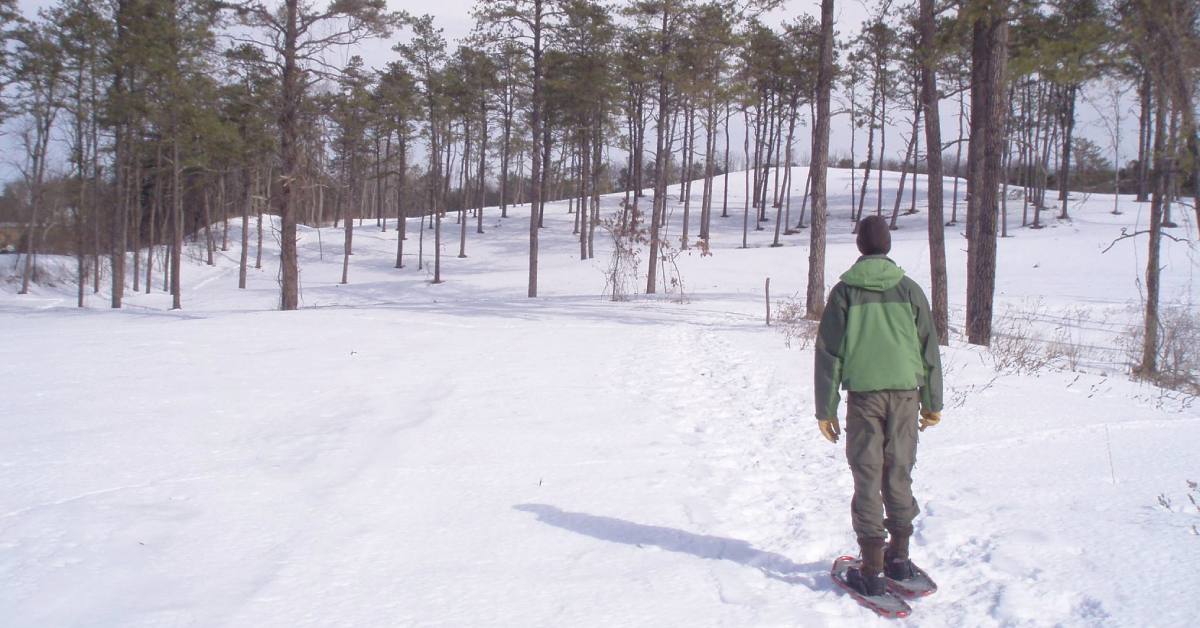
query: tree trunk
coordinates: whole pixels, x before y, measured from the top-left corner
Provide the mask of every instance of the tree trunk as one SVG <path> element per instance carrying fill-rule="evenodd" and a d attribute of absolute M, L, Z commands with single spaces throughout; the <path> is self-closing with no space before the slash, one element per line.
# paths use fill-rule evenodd
<path fill-rule="evenodd" d="M 899 209 L 902 202 L 907 178 L 910 167 L 910 162 L 913 162 L 914 177 L 914 181 L 913 185 L 914 191 L 916 186 L 915 179 L 915 147 L 918 135 L 920 110 L 918 108 L 913 111 L 913 119 L 911 129 L 911 135 L 908 143 L 906 149 L 904 161 L 901 170 L 901 175 L 892 215 L 890 221 L 890 230 L 897 230 L 897 220 L 899 213 Z"/>
<path fill-rule="evenodd" d="M 688 250 L 689 246 L 688 238 L 690 225 L 691 188 L 692 170 L 694 155 L 694 146 L 695 140 L 694 135 L 695 107 L 689 102 L 688 106 L 684 108 L 685 122 L 684 154 L 682 159 L 683 165 L 683 171 L 681 175 L 681 199 L 683 203 L 683 211 L 680 250 Z"/>
<path fill-rule="evenodd" d="M 876 216 L 882 215 L 882 201 L 883 197 L 882 184 L 886 155 L 887 103 L 887 94 L 885 89 L 881 86 L 880 95 L 880 105 L 879 118 L 881 127 L 880 131 L 879 162 L 877 170 L 877 207 Z"/>
<path fill-rule="evenodd" d="M 874 147 L 875 127 L 877 122 L 878 94 L 879 86 L 877 80 L 873 85 L 873 89 L 869 114 L 867 152 L 858 202 L 858 214 L 852 218 L 854 222 L 853 232 L 857 233 L 858 227 L 857 222 L 861 219 L 865 209 L 865 196 L 869 183 L 874 156 Z"/>
<path fill-rule="evenodd" d="M 380 141 L 381 137 L 375 137 L 374 166 L 374 202 L 377 225 L 381 228 L 381 232 L 386 232 L 386 218 L 384 214 L 384 204 L 385 196 L 383 188 L 386 180 L 381 171 L 384 159 L 390 159 L 390 154 L 387 154 L 385 158 L 381 160 Z M 387 151 L 390 152 L 390 133 L 388 137 Z"/>
<path fill-rule="evenodd" d="M 702 195 L 700 238 L 707 242 L 709 238 L 709 230 L 712 204 L 714 171 L 716 122 L 716 106 L 711 98 L 706 109 L 705 140 L 705 152 L 704 181 Z"/>
<path fill-rule="evenodd" d="M 827 189 L 827 167 L 830 127 L 830 105 L 833 69 L 833 0 L 821 0 L 821 31 L 818 73 L 816 119 L 813 126 L 812 155 L 810 168 L 812 179 L 812 205 L 808 277 L 806 297 L 806 317 L 812 320 L 820 320 L 825 304 L 825 264 Z"/>
<path fill-rule="evenodd" d="M 1071 164 L 1073 132 L 1075 124 L 1075 110 L 1077 87 L 1073 84 L 1065 87 L 1064 97 L 1062 160 L 1060 165 L 1059 196 L 1061 203 L 1061 211 L 1059 219 L 1064 220 L 1069 218 L 1068 211 L 1069 183 L 1070 168 Z"/>
<path fill-rule="evenodd" d="M 724 129 L 724 152 L 723 195 L 722 212 L 721 217 L 728 218 L 728 189 L 730 165 L 730 145 L 729 122 L 731 112 L 730 105 L 726 104 L 727 108 Z"/>
<path fill-rule="evenodd" d="M 427 210 L 421 212 L 418 232 L 418 270 L 424 270 L 423 257 L 423 245 L 425 226 L 425 220 L 427 215 L 429 215 L 429 211 Z M 430 207 L 432 207 L 432 191 L 433 185 L 430 185 L 431 191 L 430 190 L 431 203 Z"/>
<path fill-rule="evenodd" d="M 1143 377 L 1152 378 L 1158 374 L 1158 362 L 1160 277 L 1160 251 L 1163 221 L 1163 211 L 1167 193 L 1167 176 L 1173 164 L 1166 148 L 1165 130 L 1167 101 L 1161 94 L 1156 105 L 1153 146 L 1153 184 L 1146 277 L 1146 299 L 1143 337 L 1142 358 L 1138 373 Z"/>
<path fill-rule="evenodd" d="M 588 230 L 588 259 L 594 258 L 594 246 L 596 226 L 600 219 L 599 213 L 600 197 L 601 190 L 599 185 L 601 168 L 601 146 L 603 142 L 603 116 L 598 111 L 595 115 L 594 127 L 592 133 L 592 148 L 591 197 L 591 217 Z"/>
<path fill-rule="evenodd" d="M 948 299 L 945 239 L 943 220 L 943 182 L 939 101 L 935 69 L 937 60 L 931 57 L 936 35 L 934 7 L 934 0 L 920 0 L 920 13 L 919 24 L 921 47 L 924 52 L 921 56 L 921 98 L 925 120 L 928 173 L 927 195 L 928 199 L 928 227 L 931 285 L 931 312 L 940 344 L 948 346 Z"/>
<path fill-rule="evenodd" d="M 578 193 L 579 202 L 577 216 L 580 228 L 579 230 L 580 260 L 587 260 L 587 243 L 588 221 L 590 212 L 587 208 L 589 195 L 588 186 L 589 178 L 588 174 L 591 168 L 591 156 L 586 139 L 581 138 L 580 147 L 580 161 Z M 581 136 L 586 134 L 581 131 Z"/>
<path fill-rule="evenodd" d="M 1008 37 L 1008 25 L 1006 19 L 1007 1 L 991 5 L 975 19 L 973 26 L 972 72 L 972 129 L 969 165 L 972 185 L 968 201 L 968 270 L 967 319 L 968 341 L 973 344 L 989 346 L 992 332 L 992 316 L 996 262 L 996 233 L 997 193 L 1001 167 L 1007 102 L 1005 104 Z"/>
<path fill-rule="evenodd" d="M 471 186 L 467 174 L 471 164 L 471 150 L 472 146 L 471 127 L 469 123 L 464 122 L 464 150 L 461 167 L 461 177 L 462 203 L 459 216 L 460 228 L 460 247 L 458 258 L 466 258 L 467 221 L 467 209 L 472 205 L 470 196 Z"/>
<path fill-rule="evenodd" d="M 499 186 L 501 218 L 507 218 L 508 202 L 508 184 L 510 173 L 509 163 L 510 159 L 511 143 L 511 114 L 506 111 L 503 122 L 503 130 L 501 152 L 501 171 L 499 177 Z"/>
<path fill-rule="evenodd" d="M 127 234 L 132 230 L 133 272 L 133 291 L 137 294 L 140 290 L 140 267 L 141 235 L 144 213 L 139 194 L 136 206 L 133 200 L 135 183 L 140 188 L 142 176 L 142 168 L 140 159 L 134 159 L 135 165 L 131 176 L 126 165 L 123 172 L 117 182 L 119 186 L 117 192 L 119 197 L 116 201 L 119 212 L 124 207 L 123 214 L 133 225 L 127 225 L 120 231 Z M 134 211 L 130 212 L 129 207 L 135 207 Z M 124 254 L 121 261 L 124 262 Z"/>
<path fill-rule="evenodd" d="M 172 218 L 173 234 L 171 250 L 170 279 L 172 298 L 172 309 L 181 309 L 181 263 L 184 231 L 183 202 L 182 166 L 180 158 L 178 130 L 172 144 Z"/>
<path fill-rule="evenodd" d="M 542 168 L 541 177 L 537 184 L 540 188 L 540 198 L 537 204 L 537 223 L 539 229 L 544 228 L 545 205 L 550 199 L 549 193 L 552 174 L 551 159 L 553 146 L 552 141 L 552 128 L 547 124 L 543 124 L 542 137 Z"/>
<path fill-rule="evenodd" d="M 476 234 L 484 234 L 484 210 L 486 203 L 486 197 L 485 175 L 488 134 L 487 111 L 486 102 L 482 102 L 480 110 L 481 116 L 481 131 L 479 143 L 479 155 L 477 179 L 476 183 L 478 190 L 477 197 Z"/>
<path fill-rule="evenodd" d="M 762 175 L 760 180 L 761 190 L 758 195 L 759 203 L 757 217 L 756 230 L 764 230 L 761 223 L 767 220 L 766 210 L 768 202 L 768 192 L 770 184 L 770 171 L 773 164 L 773 156 L 777 149 L 777 127 L 780 126 L 776 111 L 777 107 L 773 102 L 773 96 L 769 96 L 767 100 L 767 119 L 768 123 L 766 139 L 767 141 L 765 157 L 762 166 Z"/>
<path fill-rule="evenodd" d="M 407 155 L 406 138 L 403 130 L 398 131 L 399 153 L 398 175 L 396 189 L 397 235 L 397 251 L 395 268 L 403 268 L 403 248 L 407 230 L 407 212 L 404 201 L 407 166 Z"/>
<path fill-rule="evenodd" d="M 791 149 L 798 110 L 798 95 L 794 95 L 791 100 L 789 111 L 788 129 L 787 138 L 785 146 L 785 171 L 790 179 L 791 161 Z M 780 239 L 782 226 L 785 221 L 782 215 L 782 204 L 777 201 L 776 205 L 777 211 L 774 238 L 773 242 L 771 246 L 776 247 L 782 246 Z M 778 179 L 778 167 L 776 177 Z"/>
<path fill-rule="evenodd" d="M 246 289 L 247 273 L 249 246 L 249 219 L 254 190 L 257 185 L 257 171 L 248 166 L 244 172 L 241 221 L 241 245 L 238 289 Z"/>
<path fill-rule="evenodd" d="M 205 233 L 207 249 L 207 257 L 206 262 L 208 266 L 215 266 L 214 259 L 215 239 L 211 230 L 211 219 L 210 194 L 206 189 L 202 194 L 205 225 Z"/>
<path fill-rule="evenodd" d="M 1148 201 L 1149 187 L 1149 168 L 1151 133 L 1151 96 L 1152 86 L 1149 68 L 1143 68 L 1138 92 L 1140 109 L 1139 122 L 1139 135 L 1137 181 L 1137 202 L 1144 202 Z"/>
<path fill-rule="evenodd" d="M 229 216 L 226 198 L 226 189 L 227 185 L 228 171 L 223 171 L 219 178 L 218 206 L 222 219 L 222 237 L 221 252 L 228 252 Z"/>
<path fill-rule="evenodd" d="M 441 239 L 442 205 L 445 201 L 444 189 L 440 180 L 449 176 L 448 168 L 445 177 L 442 176 L 440 147 L 436 141 L 431 140 L 431 156 L 433 175 L 431 181 L 431 208 L 432 214 L 430 219 L 435 233 L 434 244 L 434 275 L 432 284 L 441 284 L 440 269 Z M 451 140 L 446 137 L 447 143 Z"/>
<path fill-rule="evenodd" d="M 754 152 L 752 166 L 749 162 L 749 156 L 747 157 L 748 163 L 748 170 L 752 172 L 753 178 L 753 193 L 747 192 L 751 205 L 755 210 L 757 217 L 757 209 L 759 204 L 760 182 L 760 167 L 762 160 L 764 127 L 765 119 L 764 109 L 765 96 L 760 95 L 754 118 Z"/>
<path fill-rule="evenodd" d="M 301 82 L 300 69 L 297 65 L 298 28 L 300 0 L 285 0 L 284 33 L 282 51 L 283 63 L 280 113 L 279 117 L 280 137 L 280 150 L 282 166 L 279 206 L 281 224 L 280 243 L 281 310 L 298 310 L 299 284 L 297 241 L 297 223 L 292 201 L 292 185 L 298 179 L 299 147 L 299 110 L 303 93 Z M 255 268 L 261 268 L 261 216 L 260 212 L 259 247 L 259 260 Z"/>
<path fill-rule="evenodd" d="M 116 203 L 116 210 L 111 216 L 110 228 L 111 308 L 118 309 L 122 307 L 125 285 L 125 260 L 127 245 L 129 202 L 128 197 L 120 192 L 121 187 L 130 185 L 130 166 L 135 163 L 130 154 L 132 145 L 130 120 L 126 118 L 117 121 L 114 141 L 115 153 L 116 179 L 119 197 Z M 114 9 L 115 42 L 118 48 L 124 47 L 129 38 L 128 27 L 132 12 L 129 0 L 118 0 Z M 118 98 L 122 98 L 129 93 L 127 70 L 122 63 L 115 65 L 112 85 L 113 91 Z M 135 258 L 139 255 L 135 248 Z"/>
<path fill-rule="evenodd" d="M 804 219 L 810 195 L 812 180 L 812 170 L 810 164 L 805 180 L 805 185 L 799 218 L 795 229 L 803 229 L 808 227 L 804 223 Z M 853 200 L 853 186 L 851 189 L 851 197 Z"/>
<path fill-rule="evenodd" d="M 854 222 L 858 214 L 854 191 L 857 187 L 856 182 L 856 174 L 857 164 L 856 160 L 857 110 L 856 96 L 857 92 L 857 84 L 853 84 L 848 87 L 849 95 L 850 141 L 850 195 L 851 205 L 850 220 Z M 806 180 L 806 187 L 810 184 Z M 811 179 L 811 173 L 808 178 Z"/>
<path fill-rule="evenodd" d="M 113 272 L 112 306 L 116 309 L 120 309 L 121 301 L 125 299 L 125 251 L 128 246 L 128 216 L 130 216 L 130 195 L 120 188 L 123 182 L 126 190 L 132 190 L 136 181 L 131 180 L 130 168 L 132 161 L 130 153 L 130 139 L 128 139 L 128 127 L 122 125 L 120 135 L 115 139 L 116 151 L 114 160 L 119 170 L 116 179 L 118 183 L 118 199 L 116 199 L 116 211 L 109 226 L 110 247 L 109 264 Z M 134 283 L 139 279 L 138 268 L 133 267 Z M 138 258 L 138 249 L 133 249 L 134 263 Z"/>
<path fill-rule="evenodd" d="M 781 163 L 786 158 L 780 154 L 786 149 L 783 140 L 783 115 L 785 110 L 782 104 L 783 100 L 782 94 L 780 94 L 778 103 L 776 107 L 778 111 L 776 115 L 778 120 L 775 133 L 775 156 L 773 162 L 774 169 L 773 188 L 773 207 L 778 208 L 782 204 L 781 191 Z M 789 112 L 789 124 L 791 118 L 794 117 L 794 113 Z"/>
<path fill-rule="evenodd" d="M 744 121 L 744 126 L 746 130 L 744 137 L 744 155 L 746 159 L 746 168 L 744 172 L 744 209 L 743 232 L 742 243 L 741 248 L 748 248 L 748 222 L 749 212 L 752 196 L 750 190 L 751 176 L 751 169 L 749 142 L 750 132 L 749 111 L 748 107 L 743 109 Z M 756 181 L 757 175 L 757 167 L 756 164 L 753 168 Z"/>
<path fill-rule="evenodd" d="M 952 215 L 950 221 L 945 225 L 949 226 L 957 224 L 957 208 L 959 201 L 959 183 L 962 176 L 962 148 L 964 140 L 965 98 L 965 88 L 960 84 L 959 91 L 958 134 L 956 144 L 955 170 L 953 174 L 954 178 L 952 189 Z"/>
<path fill-rule="evenodd" d="M 257 204 L 256 247 L 255 269 L 262 269 L 263 239 L 264 230 L 263 225 L 263 218 L 264 212 L 268 209 L 271 196 L 271 180 L 272 174 L 270 166 L 267 166 L 266 176 L 262 182 L 263 190 L 263 197 Z"/>
<path fill-rule="evenodd" d="M 31 197 L 31 212 L 27 231 L 24 267 L 20 295 L 28 294 L 30 283 L 35 272 L 34 261 L 37 249 L 36 234 L 40 210 L 44 202 L 44 178 L 50 134 L 54 116 L 52 112 L 36 112 L 34 124 L 36 128 L 31 157 L 32 164 Z"/>
<path fill-rule="evenodd" d="M 657 77 L 659 90 L 658 99 L 658 115 L 656 127 L 656 180 L 651 222 L 650 247 L 647 268 L 646 294 L 652 294 L 656 292 L 657 267 L 659 262 L 659 236 L 662 217 L 665 213 L 667 180 L 667 166 L 668 158 L 665 134 L 669 116 L 669 87 L 665 64 L 671 50 L 668 34 L 671 4 L 665 2 L 661 8 L 662 12 L 659 52 L 659 67 Z"/>
<path fill-rule="evenodd" d="M 157 218 L 162 209 L 163 199 L 163 190 L 165 186 L 162 175 L 163 163 L 161 142 L 156 142 L 156 151 L 154 175 L 154 194 L 151 206 L 147 236 L 147 248 L 145 286 L 146 295 L 152 292 L 152 276 L 154 261 L 154 254 L 158 243 L 156 236 Z"/>
<path fill-rule="evenodd" d="M 77 284 L 77 307 L 81 308 L 85 307 L 85 292 L 87 281 L 87 260 L 85 238 L 85 226 L 83 212 L 83 208 L 85 204 L 85 186 L 80 179 L 79 184 L 79 195 L 77 200 L 78 204 L 74 213 L 74 223 L 76 240 Z"/>
<path fill-rule="evenodd" d="M 352 162 L 349 166 L 349 180 L 344 192 L 345 200 L 340 200 L 343 195 L 339 195 L 339 205 L 344 206 L 343 219 L 344 242 L 343 253 L 343 270 L 340 284 L 348 284 L 348 271 L 350 258 L 352 254 L 354 219 L 353 212 L 356 206 L 355 197 L 357 187 L 356 182 L 357 164 Z M 361 219 L 361 209 L 358 213 Z"/>

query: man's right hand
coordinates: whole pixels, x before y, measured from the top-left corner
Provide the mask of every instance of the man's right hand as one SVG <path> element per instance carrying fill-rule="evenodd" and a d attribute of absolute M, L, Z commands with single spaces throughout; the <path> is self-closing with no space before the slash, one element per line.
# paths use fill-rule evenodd
<path fill-rule="evenodd" d="M 818 420 L 818 426 L 823 436 L 832 443 L 837 443 L 841 432 L 840 425 L 836 417 L 832 419 Z"/>
<path fill-rule="evenodd" d="M 921 417 L 919 420 L 919 431 L 923 431 L 928 427 L 936 426 L 941 420 L 940 412 L 935 412 L 927 410 L 921 410 Z"/>

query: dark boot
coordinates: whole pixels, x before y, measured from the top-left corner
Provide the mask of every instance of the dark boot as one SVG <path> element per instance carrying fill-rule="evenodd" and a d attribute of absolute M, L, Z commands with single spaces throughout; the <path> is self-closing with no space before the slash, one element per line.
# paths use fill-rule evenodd
<path fill-rule="evenodd" d="M 913 529 L 911 525 L 905 526 L 889 526 L 890 535 L 884 557 L 885 561 L 884 571 L 887 578 L 894 580 L 906 580 L 913 577 L 913 568 L 909 556 L 909 543 Z"/>
<path fill-rule="evenodd" d="M 886 579 L 882 573 L 884 566 L 884 539 L 878 538 L 860 538 L 859 543 L 862 556 L 862 564 L 860 568 L 852 568 L 847 571 L 846 578 L 847 583 L 859 593 L 866 596 L 874 596 L 883 595 L 886 591 Z"/>

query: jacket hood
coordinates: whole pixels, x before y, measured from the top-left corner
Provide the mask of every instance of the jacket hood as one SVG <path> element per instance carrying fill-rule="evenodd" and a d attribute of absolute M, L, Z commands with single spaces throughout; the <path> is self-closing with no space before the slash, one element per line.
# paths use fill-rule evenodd
<path fill-rule="evenodd" d="M 904 271 L 886 256 L 880 255 L 876 256 L 863 256 L 848 270 L 841 275 L 840 279 L 847 284 L 859 288 L 879 292 L 892 288 L 904 277 Z"/>

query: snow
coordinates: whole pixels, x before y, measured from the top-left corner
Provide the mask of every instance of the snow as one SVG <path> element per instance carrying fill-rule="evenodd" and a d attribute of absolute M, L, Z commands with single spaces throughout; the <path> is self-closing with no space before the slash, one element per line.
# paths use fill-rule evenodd
<path fill-rule="evenodd" d="M 405 270 L 394 269 L 394 220 L 382 234 L 370 219 L 356 230 L 349 285 L 341 285 L 341 231 L 301 232 L 303 310 L 278 313 L 274 248 L 243 292 L 237 289 L 238 229 L 213 268 L 194 258 L 184 266 L 184 311 L 172 312 L 163 293 L 130 295 L 123 311 L 109 311 L 104 290 L 79 311 L 69 280 L 19 297 L 11 281 L 0 287 L 0 396 L 6 401 L 0 447 L 0 611 L 4 626 L 350 626 L 885 625 L 838 590 L 827 577 L 833 558 L 856 550 L 848 516 L 851 481 L 841 448 L 823 441 L 812 420 L 812 350 L 763 325 L 763 281 L 771 277 L 772 301 L 805 292 L 807 230 L 771 249 L 772 221 L 741 250 L 742 176 L 731 175 L 731 218 L 714 217 L 713 255 L 680 254 L 685 303 L 669 295 L 612 303 L 601 296 L 610 246 L 598 230 L 596 260 L 580 263 L 565 203 L 550 204 L 542 237 L 541 298 L 525 299 L 528 209 L 487 210 L 485 235 L 469 234 L 466 259 L 458 259 L 454 216 L 444 224 L 443 285 L 416 269 L 417 222 L 410 223 Z M 912 623 L 924 626 L 1129 625 L 1187 626 L 1200 614 L 1194 591 L 1200 560 L 1186 481 L 1199 479 L 1200 408 L 1192 399 L 1129 380 L 1121 339 L 1136 322 L 1145 237 L 1109 244 L 1122 229 L 1146 225 L 1147 206 L 1122 198 L 1123 216 L 1111 215 L 1112 197 L 1093 195 L 1072 201 L 1072 218 L 1036 231 L 1016 227 L 999 245 L 998 312 L 1052 340 L 1059 331 L 1081 346 L 1077 367 L 995 368 L 996 355 L 956 341 L 945 353 L 947 410 L 942 424 L 923 433 L 914 488 L 923 512 L 916 522 L 913 556 L 940 584 L 938 594 L 915 602 Z M 1192 244 L 1163 242 L 1164 302 L 1196 311 L 1198 255 Z M 856 257 L 849 221 L 849 172 L 832 173 L 828 286 Z M 901 219 L 892 257 L 920 282 L 929 285 L 924 211 Z M 960 226 L 947 230 L 952 320 L 963 319 L 965 248 Z M 1177 207 L 1178 236 L 1196 234 L 1194 217 Z M 69 260 L 44 260 L 69 276 Z M 619 195 L 604 200 L 604 214 L 615 211 Z"/>

